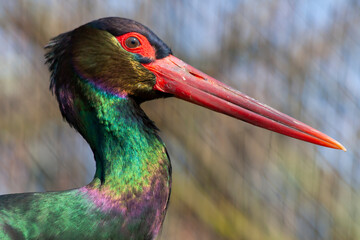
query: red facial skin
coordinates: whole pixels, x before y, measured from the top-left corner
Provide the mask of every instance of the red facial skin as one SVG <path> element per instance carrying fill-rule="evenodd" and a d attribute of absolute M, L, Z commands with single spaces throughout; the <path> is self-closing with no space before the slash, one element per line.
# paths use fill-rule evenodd
<path fill-rule="evenodd" d="M 305 141 L 335 149 L 340 149 L 346 151 L 345 147 L 335 140 L 311 127 L 272 108 L 261 103 L 209 76 L 171 55 L 161 59 L 156 59 L 154 47 L 150 44 L 146 37 L 136 32 L 132 32 L 116 37 L 124 49 L 130 52 L 139 54 L 153 60 L 151 63 L 141 64 L 156 75 L 156 82 L 154 90 L 172 94 L 176 97 L 233 117 L 263 128 Z M 135 37 L 139 40 L 140 45 L 134 48 L 129 48 L 126 44 L 126 40 L 130 37 Z"/>
<path fill-rule="evenodd" d="M 153 46 L 151 46 L 147 38 L 141 34 L 140 34 L 136 32 L 132 32 L 116 37 L 119 42 L 121 45 L 126 51 L 134 53 L 139 54 L 144 57 L 146 57 L 152 60 L 155 60 L 155 50 Z M 140 44 L 138 47 L 133 48 L 129 48 L 125 43 L 128 38 L 131 38 L 129 37 L 134 37 L 138 39 Z"/>

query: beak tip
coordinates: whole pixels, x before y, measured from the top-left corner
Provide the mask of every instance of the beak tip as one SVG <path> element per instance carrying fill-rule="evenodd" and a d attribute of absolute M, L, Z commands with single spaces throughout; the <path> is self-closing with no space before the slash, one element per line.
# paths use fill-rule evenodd
<path fill-rule="evenodd" d="M 341 150 L 343 150 L 345 153 L 347 150 L 344 146 L 340 144 L 340 146 L 339 146 Z"/>
<path fill-rule="evenodd" d="M 334 144 L 336 147 L 334 148 L 341 150 L 343 150 L 345 152 L 348 150 L 340 143 L 334 140 Z"/>

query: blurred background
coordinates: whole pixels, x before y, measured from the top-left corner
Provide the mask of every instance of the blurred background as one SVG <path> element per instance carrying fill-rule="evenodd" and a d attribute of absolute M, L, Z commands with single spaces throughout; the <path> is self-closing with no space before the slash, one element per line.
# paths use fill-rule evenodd
<path fill-rule="evenodd" d="M 341 0 L 297 1 L 293 0 L 253 1 L 190 0 L 80 1 L 15 0 L 0 2 L 0 194 L 35 191 L 57 191 L 82 186 L 91 181 L 94 173 L 94 161 L 89 147 L 79 134 L 62 120 L 56 101 L 49 90 L 49 74 L 44 64 L 44 46 L 50 38 L 95 19 L 108 16 L 119 16 L 134 19 L 148 26 L 173 49 L 174 54 L 194 66 L 235 88 L 330 135 L 348 148 L 347 152 L 319 147 L 270 132 L 177 99 L 163 99 L 142 104 L 149 117 L 155 121 L 168 148 L 173 166 L 173 189 L 168 213 L 159 239 L 304 239 L 360 239 L 360 123 L 360 2 L 356 0 Z"/>

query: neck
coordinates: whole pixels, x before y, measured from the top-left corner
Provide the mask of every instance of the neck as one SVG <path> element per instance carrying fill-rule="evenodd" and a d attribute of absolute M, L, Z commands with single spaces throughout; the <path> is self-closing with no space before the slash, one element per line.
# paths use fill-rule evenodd
<path fill-rule="evenodd" d="M 115 201 L 122 203 L 126 199 L 151 194 L 158 194 L 153 191 L 163 191 L 165 187 L 169 192 L 170 184 L 170 163 L 167 157 L 166 150 L 162 142 L 156 133 L 157 129 L 134 100 L 125 96 L 118 96 L 104 92 L 88 83 L 80 80 L 80 84 L 81 94 L 74 99 L 75 109 L 79 109 L 76 117 L 77 121 L 74 125 L 90 145 L 94 153 L 96 164 L 96 172 L 93 181 L 84 188 L 87 190 L 94 190 L 98 194 L 103 194 Z M 113 202 L 109 205 L 113 206 Z"/>

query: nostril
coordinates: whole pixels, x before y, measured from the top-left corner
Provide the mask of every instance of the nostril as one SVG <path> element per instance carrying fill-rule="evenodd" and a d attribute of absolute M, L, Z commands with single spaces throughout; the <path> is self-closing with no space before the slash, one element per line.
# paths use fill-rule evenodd
<path fill-rule="evenodd" d="M 200 78 L 206 81 L 209 79 L 205 78 L 202 76 L 193 72 L 189 71 L 190 74 L 198 78 Z"/>

